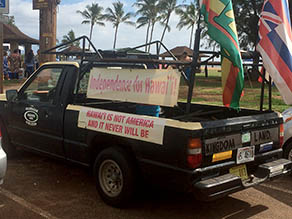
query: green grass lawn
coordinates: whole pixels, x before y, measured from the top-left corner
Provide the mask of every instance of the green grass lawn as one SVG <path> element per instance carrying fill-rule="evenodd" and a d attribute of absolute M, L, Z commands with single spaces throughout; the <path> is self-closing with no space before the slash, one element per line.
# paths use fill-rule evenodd
<path fill-rule="evenodd" d="M 192 102 L 223 106 L 222 105 L 222 94 L 221 77 L 221 73 L 214 69 L 210 69 L 208 72 L 208 78 L 206 78 L 204 73 L 198 74 L 196 75 L 196 79 L 193 98 Z M 259 109 L 260 105 L 261 89 L 262 84 L 256 81 L 250 82 L 249 80 L 245 80 L 244 96 L 240 99 L 240 107 L 244 108 Z M 275 86 L 274 86 L 272 90 L 272 109 L 280 112 L 290 107 L 285 104 L 279 92 Z M 186 101 L 188 87 L 182 82 L 179 97 L 180 101 Z M 265 85 L 265 91 L 264 108 L 268 110 L 268 85 Z"/>

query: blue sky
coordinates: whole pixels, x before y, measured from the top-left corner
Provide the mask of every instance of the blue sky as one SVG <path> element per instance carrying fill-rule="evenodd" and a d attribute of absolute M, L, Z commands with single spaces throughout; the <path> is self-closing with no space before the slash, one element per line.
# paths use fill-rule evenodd
<path fill-rule="evenodd" d="M 57 38 L 60 42 L 63 36 L 71 30 L 75 31 L 76 37 L 83 35 L 89 35 L 90 25 L 81 25 L 82 17 L 75 11 L 85 9 L 86 5 L 96 2 L 104 8 L 110 7 L 115 0 L 61 0 L 61 4 L 58 6 L 57 19 Z M 30 36 L 37 39 L 39 38 L 39 10 L 32 10 L 32 0 L 10 0 L 10 15 L 16 16 L 15 17 L 16 24 L 22 32 Z M 146 29 L 144 28 L 137 29 L 134 27 L 122 24 L 119 30 L 118 35 L 117 47 L 130 47 L 142 44 L 145 42 L 145 37 Z M 184 29 L 180 31 L 175 28 L 179 20 L 178 15 L 173 15 L 170 20 L 170 24 L 172 28 L 171 32 L 167 33 L 164 42 L 169 49 L 175 46 L 180 46 L 189 45 L 190 30 Z M 93 42 L 97 48 L 106 49 L 112 48 L 113 42 L 114 30 L 111 23 L 106 23 L 106 27 L 96 26 L 94 27 L 93 36 Z M 153 40 L 156 40 L 160 39 L 163 28 L 159 23 L 155 28 L 154 36 Z M 127 11 L 134 11 L 132 5 L 136 0 L 121 0 L 124 4 Z M 179 1 L 181 4 L 182 0 Z M 189 2 L 190 0 L 185 1 Z"/>

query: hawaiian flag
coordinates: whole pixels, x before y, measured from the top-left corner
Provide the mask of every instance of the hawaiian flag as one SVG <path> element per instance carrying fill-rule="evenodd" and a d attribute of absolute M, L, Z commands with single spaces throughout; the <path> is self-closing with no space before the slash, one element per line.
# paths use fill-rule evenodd
<path fill-rule="evenodd" d="M 274 82 L 282 96 L 286 104 L 292 104 L 292 38 L 291 25 L 288 2 L 287 0 L 265 0 L 259 23 L 259 41 L 257 45 L 257 51 L 259 51 L 262 57 L 264 66 L 272 78 Z"/>
<path fill-rule="evenodd" d="M 223 104 L 228 107 L 239 108 L 239 103 L 243 88 L 244 84 L 244 74 L 237 32 L 233 9 L 231 0 L 200 0 L 201 6 L 201 11 L 204 16 L 208 29 L 208 35 L 214 40 L 220 44 L 221 48 L 222 81 L 223 91 Z"/>

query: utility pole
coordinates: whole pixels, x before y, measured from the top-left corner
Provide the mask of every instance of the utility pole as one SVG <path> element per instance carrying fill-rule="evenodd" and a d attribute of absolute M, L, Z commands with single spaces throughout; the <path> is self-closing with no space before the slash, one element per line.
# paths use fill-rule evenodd
<path fill-rule="evenodd" d="M 0 23 L 0 93 L 3 93 L 3 69 L 4 71 L 3 66 L 3 37 L 4 29 L 3 31 L 4 14 L 8 14 L 9 12 L 9 0 L 0 0 L 0 18 L 1 16 Z"/>
<path fill-rule="evenodd" d="M 56 46 L 56 42 L 57 20 L 57 5 L 60 4 L 61 0 L 33 0 L 33 9 L 36 10 L 40 10 L 39 23 L 40 21 L 40 62 L 41 64 L 45 62 L 52 61 L 56 61 L 56 57 L 55 55 L 51 55 L 43 54 L 41 53 L 51 48 Z"/>

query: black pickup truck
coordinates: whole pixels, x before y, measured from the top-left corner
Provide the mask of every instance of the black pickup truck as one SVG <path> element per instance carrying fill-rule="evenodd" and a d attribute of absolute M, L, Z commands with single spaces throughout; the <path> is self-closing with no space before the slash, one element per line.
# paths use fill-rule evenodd
<path fill-rule="evenodd" d="M 142 177 L 155 184 L 185 192 L 192 192 L 200 200 L 213 200 L 263 182 L 291 171 L 291 161 L 281 159 L 283 138 L 283 119 L 279 113 L 271 111 L 261 111 L 245 109 L 237 110 L 224 107 L 196 104 L 189 104 L 190 112 L 186 113 L 187 103 L 179 103 L 174 107 L 161 106 L 159 117 L 137 114 L 137 103 L 107 99 L 88 98 L 87 93 L 89 75 L 92 70 L 117 69 L 115 70 L 129 69 L 154 68 L 142 60 L 138 61 L 123 59 L 119 61 L 110 58 L 106 60 L 100 59 L 84 62 L 53 62 L 42 65 L 22 86 L 19 90 L 9 90 L 0 97 L 0 117 L 4 148 L 10 158 L 16 152 L 16 148 L 23 148 L 50 156 L 93 168 L 97 189 L 104 201 L 108 204 L 114 206 L 123 206 L 131 200 L 137 186 L 137 181 Z M 124 127 L 119 124 L 122 120 L 131 127 L 139 127 L 135 129 Z M 142 137 L 136 133 L 143 127 Z M 113 122 L 101 124 L 102 119 Z M 155 129 L 150 134 L 147 129 Z M 98 129 L 105 125 L 104 129 Z"/>

